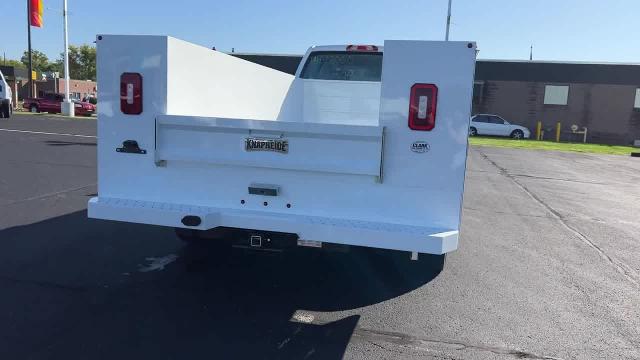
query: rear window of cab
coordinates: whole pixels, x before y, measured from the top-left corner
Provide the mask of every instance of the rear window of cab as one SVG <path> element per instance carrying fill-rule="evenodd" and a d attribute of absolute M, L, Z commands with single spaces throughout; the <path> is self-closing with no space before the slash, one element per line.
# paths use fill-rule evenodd
<path fill-rule="evenodd" d="M 383 53 L 379 52 L 330 52 L 318 51 L 310 54 L 301 72 L 300 78 L 307 79 L 330 80 L 355 81 L 365 81 L 380 82 L 381 78 Z"/>

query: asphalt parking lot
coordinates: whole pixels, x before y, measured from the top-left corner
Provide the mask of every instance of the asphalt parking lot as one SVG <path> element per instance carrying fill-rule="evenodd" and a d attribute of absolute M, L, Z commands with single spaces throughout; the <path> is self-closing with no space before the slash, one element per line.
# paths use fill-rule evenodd
<path fill-rule="evenodd" d="M 435 258 L 433 262 L 412 263 L 402 254 L 387 255 L 361 249 L 345 254 L 310 252 L 268 255 L 234 251 L 221 254 L 206 246 L 186 246 L 174 237 L 173 229 L 86 219 L 86 201 L 97 193 L 95 119 L 71 120 L 16 114 L 11 120 L 0 119 L 0 355 L 4 359 L 224 359 L 228 358 L 365 359 L 640 359 L 640 159 L 628 157 L 476 147 L 470 150 L 465 190 L 462 235 L 459 250 L 449 255 L 441 272 Z"/>

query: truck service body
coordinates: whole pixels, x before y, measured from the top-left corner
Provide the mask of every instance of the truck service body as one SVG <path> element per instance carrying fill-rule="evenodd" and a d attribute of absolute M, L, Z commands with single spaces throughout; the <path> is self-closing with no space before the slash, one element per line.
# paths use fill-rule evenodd
<path fill-rule="evenodd" d="M 385 41 L 384 46 L 320 46 L 309 48 L 294 76 L 167 36 L 101 35 L 97 37 L 100 102 L 98 109 L 98 196 L 89 200 L 89 217 L 205 231 L 222 227 L 251 230 L 251 245 L 258 246 L 261 232 L 289 234 L 301 244 L 343 244 L 441 255 L 457 249 L 466 160 L 476 47 L 473 42 Z"/>

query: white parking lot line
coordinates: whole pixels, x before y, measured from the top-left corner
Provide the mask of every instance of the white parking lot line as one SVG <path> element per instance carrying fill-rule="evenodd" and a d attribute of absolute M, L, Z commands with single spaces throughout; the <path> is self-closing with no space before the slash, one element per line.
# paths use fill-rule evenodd
<path fill-rule="evenodd" d="M 97 138 L 97 136 L 87 135 L 76 134 L 58 133 L 45 132 L 33 131 L 24 130 L 10 129 L 6 129 L 0 128 L 0 131 L 11 132 L 26 133 L 30 134 L 45 135 L 66 136 L 76 137 L 89 138 Z"/>

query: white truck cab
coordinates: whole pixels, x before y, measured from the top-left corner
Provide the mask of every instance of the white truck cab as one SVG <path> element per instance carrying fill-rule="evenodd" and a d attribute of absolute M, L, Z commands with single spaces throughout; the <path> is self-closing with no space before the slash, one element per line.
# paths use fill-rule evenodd
<path fill-rule="evenodd" d="M 292 239 L 298 245 L 322 247 L 331 243 L 407 251 L 415 258 L 418 253 L 443 254 L 456 250 L 458 242 L 476 49 L 474 42 L 385 41 L 384 46 L 362 45 L 315 46 L 308 50 L 294 76 L 166 36 L 97 36 L 98 61 L 98 81 L 101 85 L 101 105 L 98 110 L 98 196 L 89 200 L 89 217 L 175 227 L 181 236 L 202 236 L 219 228 L 237 230 L 246 235 L 237 240 L 248 247 L 265 248 L 275 245 L 274 238 Z"/>
<path fill-rule="evenodd" d="M 379 115 L 383 51 L 383 47 L 367 46 L 365 51 L 346 51 L 346 45 L 339 46 L 316 46 L 309 49 L 303 58 L 296 74 L 296 80 L 304 88 L 303 111 L 303 117 L 306 121 L 318 123 L 343 123 L 357 125 L 377 125 Z"/>
<path fill-rule="evenodd" d="M 0 118 L 8 118 L 12 115 L 13 109 L 13 99 L 11 87 L 7 84 L 5 77 L 0 70 Z"/>

